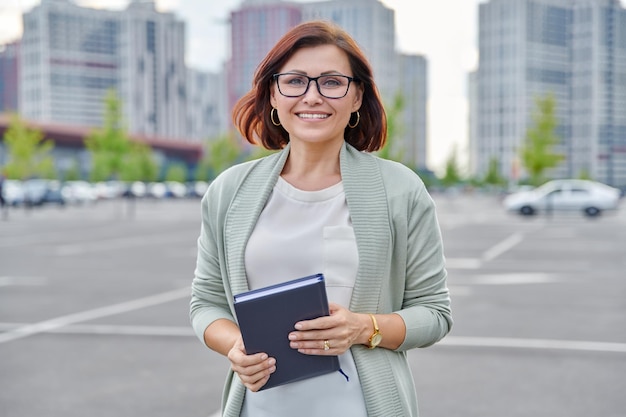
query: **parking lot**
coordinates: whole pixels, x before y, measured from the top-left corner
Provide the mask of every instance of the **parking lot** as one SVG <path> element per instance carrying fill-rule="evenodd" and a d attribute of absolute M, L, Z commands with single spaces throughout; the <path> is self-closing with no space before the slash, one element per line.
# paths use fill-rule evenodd
<path fill-rule="evenodd" d="M 117 200 L 81 206 L 12 209 L 5 220 L 0 219 L 0 414 L 4 417 L 76 417 L 81 416 L 176 417 L 214 416 L 219 409 L 222 385 L 228 365 L 225 359 L 204 348 L 192 333 L 188 317 L 189 288 L 195 263 L 195 242 L 200 228 L 199 200 Z M 591 219 L 580 214 L 522 217 L 504 213 L 497 195 L 435 195 L 445 244 L 455 325 L 450 335 L 439 344 L 409 353 L 423 417 L 541 417 L 624 417 L 626 408 L 626 205 L 622 202 L 621 211 Z"/>

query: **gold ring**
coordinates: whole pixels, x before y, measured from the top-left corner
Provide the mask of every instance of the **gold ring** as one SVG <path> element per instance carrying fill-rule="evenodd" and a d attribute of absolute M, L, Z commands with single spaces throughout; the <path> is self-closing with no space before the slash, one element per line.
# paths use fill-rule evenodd
<path fill-rule="evenodd" d="M 328 351 L 330 348 L 329 340 L 324 340 L 324 345 L 323 349 L 326 351 Z"/>

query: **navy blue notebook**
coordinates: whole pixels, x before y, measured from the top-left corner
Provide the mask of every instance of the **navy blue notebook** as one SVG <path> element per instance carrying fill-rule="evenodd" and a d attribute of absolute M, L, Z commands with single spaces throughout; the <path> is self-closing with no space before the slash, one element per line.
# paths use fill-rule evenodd
<path fill-rule="evenodd" d="M 295 330 L 294 326 L 296 322 L 330 315 L 323 273 L 309 276 L 239 294 L 234 296 L 234 306 L 247 354 L 263 352 L 276 359 L 276 370 L 270 377 L 266 385 L 260 389 L 265 389 L 339 370 L 338 356 L 303 355 L 289 346 L 288 334 Z"/>

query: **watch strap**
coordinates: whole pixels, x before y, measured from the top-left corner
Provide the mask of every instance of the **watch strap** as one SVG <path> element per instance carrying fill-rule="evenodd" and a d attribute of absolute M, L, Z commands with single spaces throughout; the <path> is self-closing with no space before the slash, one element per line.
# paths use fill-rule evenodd
<path fill-rule="evenodd" d="M 374 315 L 370 313 L 369 315 L 371 319 L 374 329 L 374 331 L 368 340 L 370 349 L 374 349 L 378 344 L 379 343 L 374 343 L 375 338 L 379 335 L 380 335 L 380 333 L 377 321 Z"/>

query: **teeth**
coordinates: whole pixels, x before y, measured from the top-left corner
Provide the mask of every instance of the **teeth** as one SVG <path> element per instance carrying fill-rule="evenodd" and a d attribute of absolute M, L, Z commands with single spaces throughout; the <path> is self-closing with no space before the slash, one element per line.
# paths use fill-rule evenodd
<path fill-rule="evenodd" d="M 328 115 L 322 114 L 300 114 L 298 115 L 300 118 L 311 119 L 324 119 L 328 117 Z"/>

